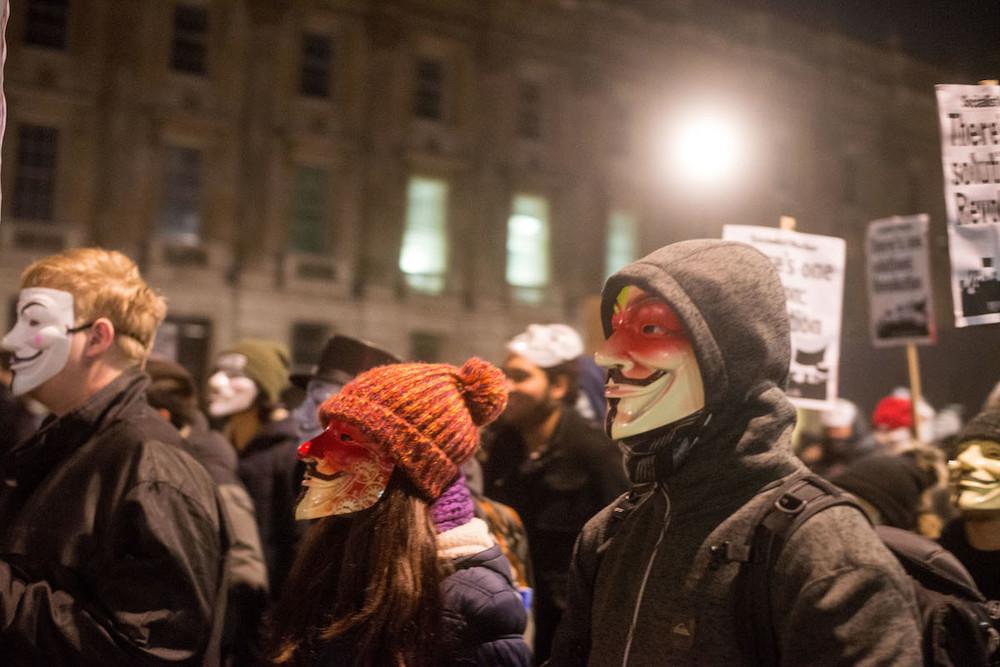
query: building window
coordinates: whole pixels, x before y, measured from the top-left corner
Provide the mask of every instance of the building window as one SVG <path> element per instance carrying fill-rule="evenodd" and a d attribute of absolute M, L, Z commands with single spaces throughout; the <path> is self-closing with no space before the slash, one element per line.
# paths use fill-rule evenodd
<path fill-rule="evenodd" d="M 635 216 L 630 211 L 616 210 L 609 216 L 606 252 L 606 275 L 609 276 L 636 259 L 637 235 L 637 225 Z"/>
<path fill-rule="evenodd" d="M 436 363 L 442 361 L 441 351 L 443 340 L 441 335 L 431 332 L 415 331 L 410 333 L 410 358 L 415 361 L 430 363 Z"/>
<path fill-rule="evenodd" d="M 57 153 L 58 149 L 58 132 L 56 128 L 32 125 L 21 125 L 18 134 L 16 175 L 13 197 L 13 216 L 19 219 L 50 222 L 54 219 L 54 209 Z"/>
<path fill-rule="evenodd" d="M 418 117 L 433 120 L 441 120 L 443 116 L 444 72 L 444 65 L 441 60 L 428 58 L 419 58 L 416 64 L 416 79 L 414 103 L 414 114 Z"/>
<path fill-rule="evenodd" d="M 400 254 L 399 265 L 407 283 L 414 290 L 432 294 L 441 293 L 444 289 L 448 258 L 447 215 L 449 192 L 448 181 L 416 176 L 410 179 L 407 190 L 407 202 L 405 226 Z"/>
<path fill-rule="evenodd" d="M 292 326 L 291 339 L 292 373 L 309 373 L 318 362 L 324 347 L 332 333 L 331 328 L 327 323 L 307 322 L 295 322 Z"/>
<path fill-rule="evenodd" d="M 165 148 L 163 191 L 159 230 L 162 235 L 185 244 L 195 245 L 199 243 L 201 230 L 201 176 L 202 156 L 200 150 L 171 146 Z"/>
<path fill-rule="evenodd" d="M 550 273 L 549 244 L 550 235 L 549 206 L 547 199 L 541 196 L 518 194 L 513 198 L 511 214 L 508 220 L 506 249 L 507 253 L 506 272 L 506 279 L 509 284 L 517 289 L 516 295 L 519 300 L 532 302 L 540 300 L 543 288 L 548 285 Z"/>
<path fill-rule="evenodd" d="M 67 42 L 68 10 L 68 0 L 30 0 L 27 9 L 26 21 L 25 42 L 33 46 L 59 50 L 65 50 Z"/>
<path fill-rule="evenodd" d="M 300 93 L 305 96 L 321 98 L 326 98 L 330 97 L 332 64 L 332 45 L 330 37 L 326 35 L 307 33 L 303 36 L 302 47 L 302 60 L 300 84 Z"/>
<path fill-rule="evenodd" d="M 212 337 L 212 321 L 206 318 L 194 317 L 178 317 L 169 315 L 157 330 L 154 342 L 153 353 L 160 356 L 176 361 L 190 372 L 200 387 L 206 379 L 210 360 L 209 354 Z"/>
<path fill-rule="evenodd" d="M 535 82 L 523 81 L 520 85 L 519 95 L 518 122 L 518 133 L 521 138 L 532 140 L 542 139 L 543 103 L 541 86 Z"/>
<path fill-rule="evenodd" d="M 295 252 L 318 254 L 325 253 L 329 248 L 326 220 L 328 173 L 325 169 L 309 167 L 299 167 L 296 173 L 295 179 L 292 223 L 289 238 L 289 249 Z"/>
<path fill-rule="evenodd" d="M 206 9 L 202 7 L 180 4 L 175 7 L 174 20 L 174 29 L 171 60 L 171 65 L 175 70 L 192 74 L 204 74 L 206 70 L 206 65 L 208 14 Z"/>

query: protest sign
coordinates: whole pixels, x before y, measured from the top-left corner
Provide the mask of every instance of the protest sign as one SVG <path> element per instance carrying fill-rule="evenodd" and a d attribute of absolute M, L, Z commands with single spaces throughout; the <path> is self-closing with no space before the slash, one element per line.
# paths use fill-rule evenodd
<path fill-rule="evenodd" d="M 929 264 L 928 227 L 929 220 L 925 214 L 876 220 L 870 223 L 867 232 L 867 256 L 870 320 L 872 341 L 877 348 L 934 342 L 935 331 Z"/>
<path fill-rule="evenodd" d="M 724 225 L 723 239 L 745 242 L 752 245 L 769 257 L 777 270 L 784 288 L 791 329 L 792 355 L 787 393 L 792 402 L 803 408 L 828 409 L 837 396 L 842 303 L 846 245 L 843 239 L 758 226 Z"/>
<path fill-rule="evenodd" d="M 945 192 L 949 239 L 953 304 L 956 327 L 1000 322 L 1000 281 L 997 268 L 1000 261 L 1000 85 L 936 85 L 941 133 Z"/>

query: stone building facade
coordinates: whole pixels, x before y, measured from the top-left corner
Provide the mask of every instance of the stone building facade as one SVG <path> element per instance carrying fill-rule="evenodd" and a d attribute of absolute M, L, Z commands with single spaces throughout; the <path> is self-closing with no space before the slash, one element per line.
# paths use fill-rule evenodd
<path fill-rule="evenodd" d="M 843 392 L 869 402 L 890 388 L 865 383 L 873 362 L 898 382 L 906 381 L 901 357 L 868 346 L 862 246 L 866 221 L 887 215 L 926 212 L 933 216 L 941 344 L 923 354 L 945 395 L 971 401 L 987 380 L 969 382 L 964 350 L 986 340 L 984 331 L 951 330 L 934 83 L 967 81 L 902 54 L 713 0 L 128 0 L 12 0 L 5 79 L 9 118 L 3 148 L 3 223 L 0 227 L 0 298 L 11 303 L 19 271 L 34 257 L 65 247 L 93 243 L 121 249 L 140 261 L 145 274 L 169 299 L 170 316 L 159 346 L 202 373 L 213 351 L 241 336 L 261 336 L 289 342 L 298 365 L 307 365 L 327 335 L 338 332 L 370 339 L 405 356 L 456 361 L 475 354 L 498 360 L 504 341 L 531 321 L 569 321 L 595 338 L 594 297 L 614 265 L 681 238 L 719 235 L 723 223 L 775 224 L 782 213 L 797 216 L 800 230 L 846 237 L 849 267 L 844 318 Z M 689 100 L 708 100 L 743 118 L 752 138 L 751 157 L 733 182 L 709 191 L 692 191 L 663 173 L 658 127 Z"/>

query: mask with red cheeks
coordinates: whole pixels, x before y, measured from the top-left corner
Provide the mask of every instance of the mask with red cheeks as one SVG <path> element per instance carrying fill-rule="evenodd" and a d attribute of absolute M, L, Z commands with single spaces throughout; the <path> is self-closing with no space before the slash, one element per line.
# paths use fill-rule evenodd
<path fill-rule="evenodd" d="M 391 458 L 354 425 L 333 419 L 319 436 L 301 445 L 298 451 L 299 458 L 306 462 L 307 468 L 302 484 L 303 490 L 296 509 L 296 518 L 302 520 L 355 513 L 373 506 L 382 496 L 392 473 L 394 464 Z"/>
<path fill-rule="evenodd" d="M 611 404 L 607 419 L 607 429 L 612 438 L 620 439 L 652 431 L 686 417 L 703 408 L 705 403 L 701 374 L 691 341 L 680 319 L 667 302 L 636 287 L 628 286 L 619 294 L 611 319 L 612 333 L 595 357 L 598 364 L 609 370 L 605 393 Z"/>

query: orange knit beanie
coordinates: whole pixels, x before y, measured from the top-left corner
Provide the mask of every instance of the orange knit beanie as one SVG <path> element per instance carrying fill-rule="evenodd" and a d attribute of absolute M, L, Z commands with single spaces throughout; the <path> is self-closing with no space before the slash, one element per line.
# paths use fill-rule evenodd
<path fill-rule="evenodd" d="M 323 426 L 335 419 L 353 424 L 376 444 L 382 446 L 428 500 L 434 501 L 459 474 L 459 466 L 474 453 L 479 443 L 478 427 L 493 421 L 505 408 L 507 401 L 506 378 L 498 368 L 478 358 L 471 358 L 460 368 L 446 364 L 408 363 L 377 367 L 361 374 L 324 402 L 319 412 Z"/>

